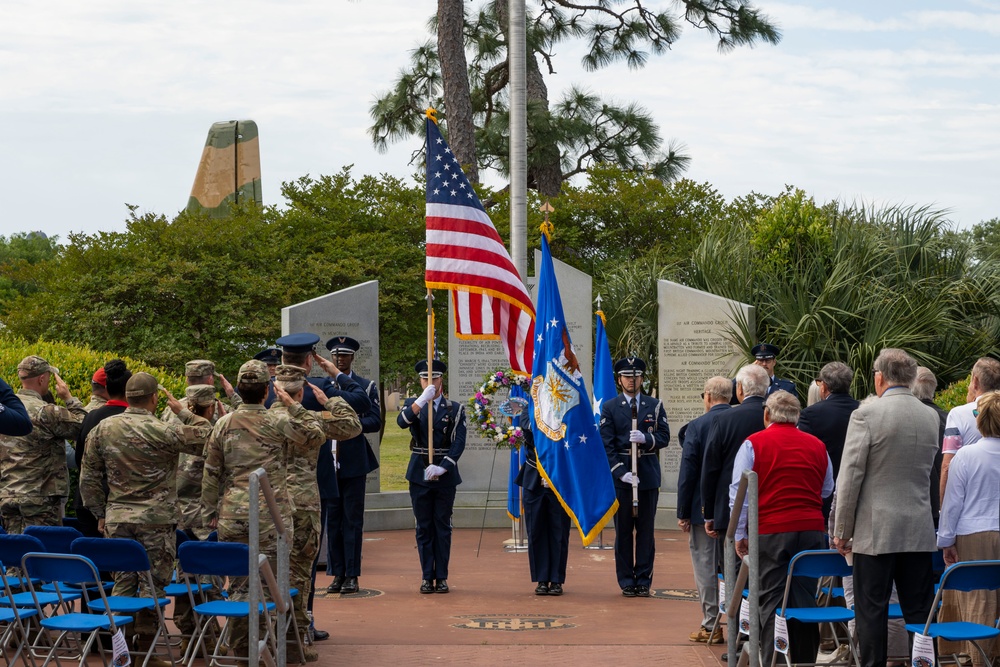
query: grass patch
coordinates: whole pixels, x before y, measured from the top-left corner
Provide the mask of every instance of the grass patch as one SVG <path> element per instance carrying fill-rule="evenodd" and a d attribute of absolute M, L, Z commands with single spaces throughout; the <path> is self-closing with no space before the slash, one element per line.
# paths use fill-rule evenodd
<path fill-rule="evenodd" d="M 402 429 L 397 426 L 398 411 L 386 411 L 386 423 L 380 447 L 380 491 L 404 491 L 409 489 L 405 476 L 410 457 L 410 429 Z"/>

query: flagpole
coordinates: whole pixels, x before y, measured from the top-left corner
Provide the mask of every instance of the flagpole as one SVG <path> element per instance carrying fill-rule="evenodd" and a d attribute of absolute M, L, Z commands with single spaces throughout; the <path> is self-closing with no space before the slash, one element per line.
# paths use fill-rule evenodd
<path fill-rule="evenodd" d="M 511 259 L 522 280 L 526 280 L 527 266 L 527 184 L 526 129 L 526 15 L 525 0 L 508 0 L 510 41 L 508 55 L 510 90 L 510 239 Z"/>
<path fill-rule="evenodd" d="M 433 301 L 433 296 L 431 288 L 427 288 L 426 301 L 427 299 L 427 378 L 430 385 L 433 385 L 434 330 Z M 435 398 L 428 402 L 428 417 L 427 421 L 428 429 L 428 465 L 433 465 L 434 451 L 434 428 L 433 419 Z"/>

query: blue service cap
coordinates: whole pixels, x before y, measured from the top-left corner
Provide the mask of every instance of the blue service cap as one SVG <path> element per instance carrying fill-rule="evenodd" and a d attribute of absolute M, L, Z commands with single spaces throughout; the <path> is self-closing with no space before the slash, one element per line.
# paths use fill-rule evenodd
<path fill-rule="evenodd" d="M 276 365 L 281 363 L 281 350 L 276 347 L 269 347 L 256 354 L 253 358 L 262 361 L 268 365 Z"/>
<path fill-rule="evenodd" d="M 776 357 L 780 351 L 778 347 L 772 344 L 762 343 L 753 347 L 751 352 L 755 359 L 762 360 L 767 360 L 776 358 Z"/>
<path fill-rule="evenodd" d="M 333 355 L 353 355 L 360 349 L 360 343 L 356 340 L 347 336 L 335 336 L 324 343 L 326 347 Z"/>
<path fill-rule="evenodd" d="M 295 353 L 304 353 L 314 351 L 314 347 L 321 340 L 318 335 L 310 333 L 299 333 L 295 334 L 291 334 L 278 338 L 276 342 L 284 351 Z"/>
<path fill-rule="evenodd" d="M 631 377 L 644 375 L 646 368 L 646 364 L 643 360 L 636 357 L 625 357 L 616 362 L 614 369 L 616 375 L 628 376 Z"/>
<path fill-rule="evenodd" d="M 447 366 L 443 361 L 437 360 L 433 360 L 433 366 L 432 377 L 440 377 L 446 372 Z M 415 371 L 422 377 L 427 377 L 427 369 L 428 365 L 426 359 L 422 359 L 415 364 Z"/>

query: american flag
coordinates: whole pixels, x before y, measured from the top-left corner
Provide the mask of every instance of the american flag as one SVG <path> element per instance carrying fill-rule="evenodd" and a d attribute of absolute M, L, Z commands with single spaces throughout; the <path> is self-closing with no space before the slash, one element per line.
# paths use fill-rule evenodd
<path fill-rule="evenodd" d="M 498 339 L 502 342 L 513 371 L 526 374 L 531 373 L 535 314 L 530 297 L 499 235 L 435 122 L 429 116 L 426 122 L 427 141 L 426 198 L 426 286 L 451 291 L 456 322 L 456 335 L 461 338 Z"/>

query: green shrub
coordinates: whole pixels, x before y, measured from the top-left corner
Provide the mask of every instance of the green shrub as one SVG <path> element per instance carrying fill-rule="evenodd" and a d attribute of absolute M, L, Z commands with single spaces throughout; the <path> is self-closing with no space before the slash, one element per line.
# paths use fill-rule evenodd
<path fill-rule="evenodd" d="M 937 405 L 945 410 L 949 410 L 957 406 L 967 403 L 966 396 L 971 379 L 971 375 L 949 385 L 936 394 L 934 400 Z"/>

